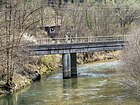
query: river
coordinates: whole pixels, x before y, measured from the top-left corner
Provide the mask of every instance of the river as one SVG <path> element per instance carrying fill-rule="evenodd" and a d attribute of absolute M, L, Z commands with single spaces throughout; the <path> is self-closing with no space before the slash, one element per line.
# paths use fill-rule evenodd
<path fill-rule="evenodd" d="M 78 78 L 69 79 L 65 80 L 62 79 L 62 71 L 60 71 L 48 77 L 43 77 L 41 81 L 35 83 L 31 86 L 18 92 L 13 95 L 8 96 L 4 96 L 0 98 L 0 105 L 140 105 L 140 103 L 136 100 L 134 98 L 130 97 L 129 90 L 128 90 L 122 86 L 121 82 L 122 76 L 122 74 L 115 73 L 119 70 L 117 69 L 121 64 L 121 62 L 115 61 L 112 62 L 106 62 L 102 63 L 90 64 L 83 65 L 78 67 Z"/>

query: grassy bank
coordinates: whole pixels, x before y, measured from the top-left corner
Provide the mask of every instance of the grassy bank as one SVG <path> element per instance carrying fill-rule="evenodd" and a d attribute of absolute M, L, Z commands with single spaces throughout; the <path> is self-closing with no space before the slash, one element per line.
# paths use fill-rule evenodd
<path fill-rule="evenodd" d="M 103 62 L 111 60 L 119 60 L 121 56 L 120 55 L 121 51 L 117 50 L 119 51 L 104 51 L 96 52 L 82 53 L 77 54 L 77 62 L 78 64 L 82 64 L 96 62 Z"/>
<path fill-rule="evenodd" d="M 13 78 L 13 84 L 12 88 L 8 90 L 9 89 L 5 88 L 6 81 L 5 80 L 6 76 L 3 77 L 0 81 L 0 95 L 11 94 L 20 90 L 26 87 L 31 85 L 33 82 L 37 80 L 38 79 L 36 79 L 38 75 L 44 75 L 48 76 L 53 72 L 54 72 L 59 69 L 60 59 L 61 59 L 60 56 L 56 55 L 47 55 L 49 56 L 35 57 L 32 59 L 31 60 L 31 62 L 26 63 L 25 65 L 18 70 L 15 71 Z M 35 61 L 32 62 L 32 60 L 33 60 Z"/>

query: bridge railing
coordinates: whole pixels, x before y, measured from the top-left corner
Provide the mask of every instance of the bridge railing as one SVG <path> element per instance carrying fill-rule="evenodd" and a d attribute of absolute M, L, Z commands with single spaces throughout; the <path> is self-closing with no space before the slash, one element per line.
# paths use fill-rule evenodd
<path fill-rule="evenodd" d="M 59 38 L 43 38 L 37 39 L 37 43 L 34 43 L 34 45 L 42 45 L 47 44 L 45 45 L 54 44 L 65 44 L 72 43 L 70 44 L 77 43 L 86 43 L 99 42 L 103 42 L 118 41 L 123 41 L 128 40 L 126 39 L 130 36 L 126 35 L 117 35 L 115 36 L 95 36 L 81 37 L 73 37 Z"/>

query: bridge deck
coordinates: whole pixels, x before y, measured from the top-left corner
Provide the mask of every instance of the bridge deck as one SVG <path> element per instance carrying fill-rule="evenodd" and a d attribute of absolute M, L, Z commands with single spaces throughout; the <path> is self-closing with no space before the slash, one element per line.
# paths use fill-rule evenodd
<path fill-rule="evenodd" d="M 30 54 L 33 55 L 40 55 L 57 54 L 73 53 L 86 52 L 102 51 L 109 50 L 120 50 L 124 48 L 125 42 L 129 36 L 123 35 L 119 35 L 115 36 L 99 36 L 83 37 L 61 38 L 54 38 L 52 39 L 48 38 L 42 39 L 38 39 L 37 43 L 33 43 L 30 45 L 29 46 Z"/>
<path fill-rule="evenodd" d="M 124 44 L 125 45 L 124 41 L 111 41 L 113 42 L 109 41 L 111 42 L 102 42 L 86 43 L 81 43 L 69 44 L 71 43 L 65 44 L 49 45 L 40 45 L 30 46 L 30 52 L 34 52 L 31 54 L 37 55 L 41 55 L 56 54 L 72 53 L 87 52 L 99 51 L 112 50 L 119 50 L 123 49 Z"/>

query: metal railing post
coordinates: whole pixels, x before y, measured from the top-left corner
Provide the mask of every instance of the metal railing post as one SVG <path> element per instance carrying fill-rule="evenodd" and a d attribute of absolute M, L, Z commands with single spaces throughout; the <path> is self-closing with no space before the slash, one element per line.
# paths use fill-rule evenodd
<path fill-rule="evenodd" d="M 78 36 L 74 37 L 70 37 L 72 36 L 68 37 L 68 36 L 64 38 L 53 38 L 53 39 L 55 42 L 55 44 L 58 44 L 59 41 L 60 44 L 73 43 L 84 43 L 88 42 L 86 43 L 95 42 L 105 42 L 109 41 L 107 42 L 114 41 L 126 41 L 127 40 L 129 36 L 127 35 L 117 35 L 115 36 L 95 36 L 81 37 L 76 37 Z M 37 43 L 38 45 L 47 44 L 51 44 L 52 39 L 50 38 L 43 38 L 45 39 L 39 38 L 41 39 L 37 39 Z M 34 46 L 36 43 L 35 44 L 32 40 L 31 42 Z"/>

